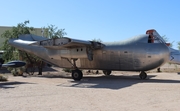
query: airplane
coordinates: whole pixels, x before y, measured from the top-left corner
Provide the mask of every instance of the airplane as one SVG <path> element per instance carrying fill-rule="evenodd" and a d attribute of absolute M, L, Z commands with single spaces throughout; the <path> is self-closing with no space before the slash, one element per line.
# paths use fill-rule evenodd
<path fill-rule="evenodd" d="M 168 45 L 158 34 L 153 28 L 152 30 L 146 30 L 146 34 L 142 34 L 129 39 L 125 41 L 115 42 L 103 42 L 105 43 L 100 42 L 84 40 L 80 40 L 66 37 L 60 38 L 56 38 L 50 39 L 43 37 L 30 34 L 21 35 L 18 39 L 10 39 L 9 44 L 18 49 L 35 55 L 41 58 L 62 68 L 72 69 L 72 77 L 75 81 L 79 81 L 83 78 L 83 74 L 81 69 L 92 70 L 102 70 L 105 75 L 110 75 L 112 71 L 139 71 L 140 73 L 139 75 L 140 79 L 146 79 L 147 77 L 146 71 L 158 68 L 169 61 L 170 57 L 170 53 Z"/>
<path fill-rule="evenodd" d="M 9 67 L 16 68 L 21 67 L 26 65 L 26 62 L 25 62 L 18 60 L 13 60 L 15 61 L 11 61 L 5 64 L 0 64 L 0 68 L 3 67 Z"/>
<path fill-rule="evenodd" d="M 170 47 L 169 46 L 170 54 L 169 63 L 174 64 L 180 65 L 180 51 L 172 48 Z"/>

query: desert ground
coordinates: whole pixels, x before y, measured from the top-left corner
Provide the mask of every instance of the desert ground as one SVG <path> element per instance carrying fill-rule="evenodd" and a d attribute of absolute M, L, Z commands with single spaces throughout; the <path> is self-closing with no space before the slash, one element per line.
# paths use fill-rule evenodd
<path fill-rule="evenodd" d="M 35 74 L 30 76 L 26 74 L 22 77 L 23 76 L 13 76 L 9 73 L 5 72 L 1 72 L 8 78 L 8 82 L 0 82 L 0 111 L 180 111 L 180 74 L 175 71 L 180 68 L 179 66 L 173 66 L 167 65 L 162 68 L 162 73 L 157 73 L 156 71 L 152 71 L 148 72 L 148 78 L 145 80 L 140 80 L 137 72 L 127 72 L 113 71 L 111 76 L 104 76 L 100 70 L 100 74 L 87 74 L 84 70 L 84 78 L 80 81 L 74 81 L 71 77 L 71 73 L 63 72 L 61 68 L 56 68 L 52 71 L 44 71 L 43 75 L 39 75 Z"/>

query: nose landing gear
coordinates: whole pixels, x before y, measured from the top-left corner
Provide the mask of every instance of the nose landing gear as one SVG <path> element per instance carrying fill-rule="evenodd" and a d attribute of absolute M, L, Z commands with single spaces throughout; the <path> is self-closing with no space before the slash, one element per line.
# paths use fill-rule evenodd
<path fill-rule="evenodd" d="M 140 79 L 144 79 L 143 80 L 147 78 L 147 74 L 143 71 L 141 71 L 141 73 L 139 75 Z"/>
<path fill-rule="evenodd" d="M 111 74 L 111 70 L 103 70 L 104 75 L 108 76 L 109 75 Z"/>

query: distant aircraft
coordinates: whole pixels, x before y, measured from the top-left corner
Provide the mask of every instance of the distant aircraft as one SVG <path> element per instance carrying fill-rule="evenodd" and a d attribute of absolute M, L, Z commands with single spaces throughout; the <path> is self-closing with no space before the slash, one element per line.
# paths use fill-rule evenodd
<path fill-rule="evenodd" d="M 180 51 L 172 48 L 170 47 L 169 46 L 170 54 L 169 63 L 176 64 L 180 65 Z"/>
<path fill-rule="evenodd" d="M 15 61 L 11 61 L 5 64 L 0 64 L 0 67 L 9 67 L 16 68 L 21 67 L 26 65 L 26 63 L 22 61 L 16 60 Z"/>
<path fill-rule="evenodd" d="M 104 75 L 110 75 L 112 71 L 140 71 L 139 75 L 140 79 L 146 79 L 147 75 L 145 71 L 151 70 L 159 67 L 169 61 L 170 55 L 168 44 L 163 41 L 163 40 L 156 31 L 152 29 L 147 31 L 146 33 L 132 38 L 126 41 L 115 42 L 101 43 L 100 42 L 80 40 L 64 37 L 63 38 L 49 39 L 42 37 L 29 34 L 20 36 L 18 39 L 10 39 L 9 44 L 15 47 L 20 50 L 33 54 L 41 58 L 62 68 L 67 68 L 72 69 L 72 78 L 75 80 L 82 80 L 83 74 L 80 69 L 95 70 L 103 70 Z"/>

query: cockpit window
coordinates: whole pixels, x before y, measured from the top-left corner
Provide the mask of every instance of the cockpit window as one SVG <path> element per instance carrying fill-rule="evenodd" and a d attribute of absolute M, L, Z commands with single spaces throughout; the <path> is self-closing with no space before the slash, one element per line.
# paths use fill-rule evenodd
<path fill-rule="evenodd" d="M 148 39 L 148 43 L 154 43 L 154 39 L 153 36 L 149 35 Z"/>

